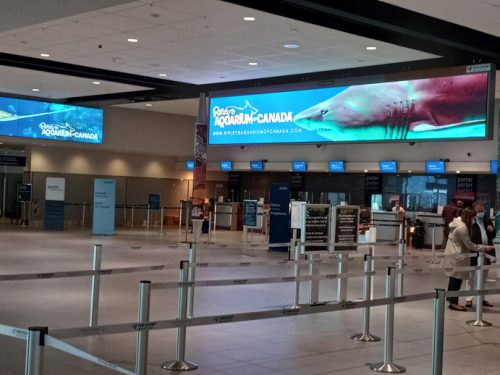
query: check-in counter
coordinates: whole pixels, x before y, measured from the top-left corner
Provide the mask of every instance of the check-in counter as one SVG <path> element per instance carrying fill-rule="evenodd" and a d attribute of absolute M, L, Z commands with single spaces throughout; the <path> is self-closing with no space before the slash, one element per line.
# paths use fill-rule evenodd
<path fill-rule="evenodd" d="M 399 231 L 399 226 L 397 222 L 396 222 L 398 214 L 396 212 L 382 211 L 371 211 L 371 218 L 372 226 L 376 228 L 376 237 L 377 241 L 394 241 L 398 239 Z"/>
<path fill-rule="evenodd" d="M 216 228 L 232 230 L 237 230 L 238 219 L 237 214 L 238 216 L 238 203 L 216 203 L 215 207 L 216 223 Z"/>
<path fill-rule="evenodd" d="M 426 224 L 424 238 L 424 246 L 431 248 L 432 246 L 432 236 L 433 230 L 432 225 L 437 224 L 434 230 L 435 232 L 435 244 L 436 248 L 440 248 L 442 244 L 443 238 L 443 217 L 439 214 L 418 212 L 415 218 L 420 220 Z"/>

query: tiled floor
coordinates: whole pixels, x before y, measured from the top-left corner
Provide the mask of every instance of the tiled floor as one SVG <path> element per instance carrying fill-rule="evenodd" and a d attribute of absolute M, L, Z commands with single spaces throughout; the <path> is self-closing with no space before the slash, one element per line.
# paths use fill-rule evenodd
<path fill-rule="evenodd" d="M 188 328 L 186 358 L 199 364 L 200 368 L 190 373 L 196 375 L 295 374 L 299 375 L 326 374 L 356 375 L 373 373 L 366 364 L 383 360 L 383 343 L 362 343 L 351 340 L 349 336 L 361 330 L 361 309 L 337 312 Z M 174 228 L 162 235 L 153 231 L 119 231 L 115 237 L 93 237 L 87 232 L 59 232 L 23 231 L 6 228 L 0 230 L 0 274 L 90 269 L 93 243 L 103 244 L 103 268 L 164 264 L 178 264 L 179 260 L 187 258 L 187 246 L 177 242 L 185 237 Z M 25 281 L 3 281 L 0 285 L 0 323 L 18 327 L 41 325 L 54 329 L 84 326 L 88 324 L 90 285 L 90 277 Z M 485 310 L 484 318 L 494 323 L 492 327 L 478 328 L 466 325 L 463 321 L 474 318 L 474 312 L 463 313 L 446 310 L 444 374 L 500 374 L 500 295 L 489 298 L 497 307 Z M 194 315 L 199 316 L 274 309 L 293 303 L 293 284 L 285 283 L 197 288 L 195 295 Z M 408 374 L 431 374 L 432 300 L 427 300 L 396 305 L 394 354 L 395 362 L 406 367 Z M 177 270 L 102 276 L 99 324 L 132 322 L 136 320 L 138 281 L 146 279 L 156 282 L 178 280 Z M 219 231 L 215 235 L 215 245 L 199 244 L 197 261 L 268 261 L 285 259 L 287 254 L 264 251 L 264 246 L 252 249 L 253 257 L 240 246 L 241 234 Z M 135 334 L 112 335 L 67 339 L 69 343 L 113 363 L 132 370 L 134 366 Z M 115 372 L 48 348 L 45 354 L 45 373 L 52 375 L 81 374 L 111 374 Z M 293 275 L 293 266 L 266 266 L 241 268 L 207 268 L 197 270 L 197 280 Z M 167 374 L 160 367 L 161 362 L 175 358 L 175 329 L 150 332 L 148 374 Z M 0 335 L 0 375 L 24 374 L 24 344 L 17 340 Z M 151 320 L 174 319 L 177 313 L 177 289 L 152 291 Z M 425 292 L 447 285 L 447 279 L 441 272 L 426 274 L 408 274 L 405 279 L 405 294 Z M 374 291 L 375 298 L 385 294 L 385 269 L 391 261 L 377 261 Z M 384 328 L 384 307 L 372 308 L 371 331 L 382 337 Z M 336 280 L 323 280 L 320 289 L 320 299 L 324 301 L 336 300 Z M 348 298 L 355 299 L 362 297 L 362 279 L 349 279 Z M 336 259 L 323 255 L 322 273 L 336 273 Z M 377 246 L 376 254 L 396 254 L 397 248 L 393 246 Z M 301 283 L 301 304 L 308 300 L 308 284 Z M 363 266 L 360 259 L 349 264 L 352 271 L 361 271 Z M 409 266 L 428 266 L 420 259 L 407 261 Z M 253 242 L 262 244 L 262 238 L 256 235 Z M 412 254 L 427 254 L 421 250 L 413 250 Z M 500 283 L 490 282 L 487 286 L 498 287 Z M 302 272 L 308 273 L 305 265 Z"/>

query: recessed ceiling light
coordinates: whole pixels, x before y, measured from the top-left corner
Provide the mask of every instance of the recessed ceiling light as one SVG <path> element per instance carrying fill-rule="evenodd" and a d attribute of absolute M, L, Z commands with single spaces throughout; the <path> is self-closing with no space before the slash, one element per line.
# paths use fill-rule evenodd
<path fill-rule="evenodd" d="M 412 170 L 408 170 L 408 173 L 412 173 Z"/>
<path fill-rule="evenodd" d="M 367 45 L 366 50 L 375 50 L 378 48 L 374 46 L 368 46 Z"/>
<path fill-rule="evenodd" d="M 248 65 L 252 66 L 256 66 L 259 64 L 256 62 L 249 62 Z"/>
<path fill-rule="evenodd" d="M 166 77 L 168 75 L 164 73 L 159 73 L 158 76 L 162 77 Z"/>
<path fill-rule="evenodd" d="M 295 49 L 300 47 L 299 44 L 293 43 L 288 43 L 283 45 L 285 46 L 283 47 L 290 49 Z"/>
<path fill-rule="evenodd" d="M 38 92 L 41 91 L 37 88 L 32 88 L 32 91 L 34 92 Z"/>
<path fill-rule="evenodd" d="M 151 107 L 154 105 L 150 103 L 146 103 L 145 106 L 147 107 Z"/>
<path fill-rule="evenodd" d="M 462 172 L 459 170 L 457 170 L 456 173 L 459 174 Z"/>
<path fill-rule="evenodd" d="M 102 83 L 99 81 L 92 81 L 92 84 L 96 85 L 100 85 Z"/>
<path fill-rule="evenodd" d="M 369 171 L 366 169 L 365 168 L 364 173 L 367 173 Z"/>
<path fill-rule="evenodd" d="M 137 43 L 138 41 L 138 39 L 134 38 L 128 38 L 127 41 L 131 43 Z"/>
<path fill-rule="evenodd" d="M 50 54 L 46 53 L 40 53 L 40 56 L 43 57 L 50 57 Z"/>
<path fill-rule="evenodd" d="M 247 16 L 248 17 L 243 17 L 244 21 L 255 21 L 255 17 Z"/>

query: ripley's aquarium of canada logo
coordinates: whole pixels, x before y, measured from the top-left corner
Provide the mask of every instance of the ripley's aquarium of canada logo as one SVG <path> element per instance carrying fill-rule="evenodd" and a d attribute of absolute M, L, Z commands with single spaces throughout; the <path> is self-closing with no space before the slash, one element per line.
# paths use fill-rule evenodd
<path fill-rule="evenodd" d="M 247 100 L 246 100 L 244 106 L 240 107 L 232 105 L 224 107 L 214 106 L 212 110 L 212 114 L 214 119 L 214 126 L 222 128 L 227 126 L 259 124 L 269 124 L 289 122 L 293 121 L 293 112 L 278 112 L 262 113 Z"/>
<path fill-rule="evenodd" d="M 67 122 L 62 125 L 60 124 L 49 124 L 42 122 L 39 126 L 42 135 L 49 138 L 57 137 L 61 137 L 71 139 L 78 139 L 93 140 L 98 141 L 98 134 L 94 133 L 77 131 Z"/>

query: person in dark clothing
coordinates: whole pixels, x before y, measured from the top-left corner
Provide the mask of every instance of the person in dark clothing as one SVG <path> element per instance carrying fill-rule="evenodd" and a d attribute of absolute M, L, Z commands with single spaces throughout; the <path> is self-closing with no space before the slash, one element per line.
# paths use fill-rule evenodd
<path fill-rule="evenodd" d="M 472 208 L 476 211 L 476 216 L 473 220 L 471 228 L 471 241 L 476 244 L 489 245 L 493 245 L 493 240 L 496 235 L 496 230 L 491 219 L 485 215 L 485 207 L 483 201 L 475 201 Z M 473 276 L 476 274 L 472 273 L 472 280 L 466 280 L 466 289 L 469 290 L 473 289 L 472 284 L 475 288 L 475 282 Z M 467 296 L 465 307 L 472 307 L 473 300 L 473 296 Z M 471 258 L 471 266 L 477 266 L 477 257 Z M 485 299 L 483 301 L 483 306 L 492 307 L 493 305 Z M 488 276 L 488 270 L 485 270 L 483 279 L 485 283 Z M 491 260 L 485 256 L 485 264 L 487 265 L 491 264 Z M 495 249 L 488 254 L 496 257 Z"/>
<path fill-rule="evenodd" d="M 443 239 L 442 246 L 443 250 L 446 247 L 446 243 L 448 239 L 449 231 L 450 231 L 449 224 L 452 222 L 455 217 L 459 216 L 458 211 L 457 201 L 454 197 L 454 199 L 450 200 L 448 204 L 443 208 L 442 212 L 442 216 L 444 224 L 443 233 Z"/>

